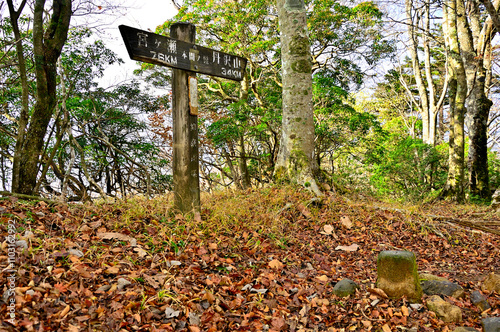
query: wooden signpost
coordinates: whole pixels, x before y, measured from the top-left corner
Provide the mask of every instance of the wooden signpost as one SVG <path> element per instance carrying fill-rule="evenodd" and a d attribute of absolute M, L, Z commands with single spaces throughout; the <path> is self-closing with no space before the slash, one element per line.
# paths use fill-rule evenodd
<path fill-rule="evenodd" d="M 194 44 L 196 27 L 192 24 L 186 23 L 176 23 L 171 26 L 170 37 L 160 35 L 126 26 L 120 24 L 119 29 L 131 59 L 173 68 L 172 83 L 173 150 L 173 168 L 174 202 L 175 208 L 184 213 L 200 210 L 199 160 L 198 139 L 198 98 L 196 73 L 220 77 L 237 81 L 243 80 L 247 62 L 245 58 L 240 57 Z"/>

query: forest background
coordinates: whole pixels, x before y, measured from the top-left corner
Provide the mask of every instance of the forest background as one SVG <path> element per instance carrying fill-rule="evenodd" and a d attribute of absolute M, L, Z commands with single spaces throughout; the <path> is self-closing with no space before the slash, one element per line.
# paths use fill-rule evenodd
<path fill-rule="evenodd" d="M 497 77 L 495 36 L 499 26 L 497 2 L 481 1 L 406 2 L 313 0 L 306 2 L 313 79 L 314 149 L 315 176 L 322 188 L 339 192 L 358 192 L 390 199 L 418 201 L 444 197 L 456 201 L 489 202 L 493 190 L 499 186 Z M 100 196 L 122 197 L 138 194 L 160 194 L 172 190 L 172 151 L 170 69 L 147 65 L 137 66 L 135 79 L 104 87 L 99 85 L 108 66 L 123 62 L 99 37 L 99 20 L 124 8 L 114 3 L 85 1 L 1 1 L 0 71 L 2 86 L 0 93 L 0 187 L 3 191 L 83 202 Z M 241 83 L 203 76 L 199 76 L 199 102 L 200 171 L 202 188 L 209 192 L 228 187 L 239 188 L 262 187 L 274 182 L 282 132 L 282 94 L 281 51 L 277 8 L 271 2 L 256 0 L 228 1 L 190 1 L 184 2 L 175 16 L 157 28 L 157 33 L 167 34 L 172 22 L 187 21 L 197 25 L 197 44 L 246 57 L 249 61 L 246 78 Z"/>

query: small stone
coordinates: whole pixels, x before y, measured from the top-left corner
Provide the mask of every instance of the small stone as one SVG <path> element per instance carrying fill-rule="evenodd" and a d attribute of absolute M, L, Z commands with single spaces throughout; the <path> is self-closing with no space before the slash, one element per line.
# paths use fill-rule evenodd
<path fill-rule="evenodd" d="M 28 247 L 27 241 L 23 240 L 20 240 L 15 242 L 16 247 L 20 247 L 24 249 L 27 249 Z"/>
<path fill-rule="evenodd" d="M 428 295 L 441 295 L 450 296 L 455 298 L 459 298 L 463 297 L 465 293 L 463 289 L 459 284 L 453 283 L 449 281 L 435 280 L 425 280 L 421 282 L 421 286 L 424 293 Z"/>
<path fill-rule="evenodd" d="M 334 294 L 339 297 L 346 297 L 355 294 L 356 289 L 360 287 L 353 281 L 349 279 L 343 279 L 336 283 L 336 284 L 333 289 L 333 294 Z"/>
<path fill-rule="evenodd" d="M 68 252 L 70 255 L 73 255 L 79 258 L 83 257 L 84 255 L 85 254 L 81 251 L 77 249 L 72 249 L 68 250 Z"/>
<path fill-rule="evenodd" d="M 453 332 L 480 332 L 475 329 L 470 327 L 459 327 L 455 329 L 454 328 Z"/>
<path fill-rule="evenodd" d="M 483 331 L 486 332 L 500 332 L 500 317 L 489 317 L 481 320 L 481 322 L 483 327 Z"/>
<path fill-rule="evenodd" d="M 124 278 L 119 278 L 117 282 L 118 284 L 117 288 L 120 290 L 127 286 L 131 284 L 131 282 Z"/>
<path fill-rule="evenodd" d="M 435 312 L 437 316 L 445 322 L 460 322 L 462 319 L 462 313 L 459 307 L 453 305 L 448 302 L 443 300 L 440 296 L 436 295 L 432 295 L 427 301 L 427 306 L 429 310 Z"/>
<path fill-rule="evenodd" d="M 484 311 L 490 308 L 492 308 L 491 307 L 487 301 L 487 298 L 478 291 L 476 290 L 472 292 L 470 298 L 471 298 L 471 302 L 475 305 L 482 311 Z"/>
<path fill-rule="evenodd" d="M 296 293 L 300 290 L 296 287 L 289 290 L 291 291 L 290 292 L 292 293 Z"/>
<path fill-rule="evenodd" d="M 314 268 L 311 263 L 308 262 L 306 265 L 306 269 L 309 270 L 314 270 Z"/>
<path fill-rule="evenodd" d="M 483 282 L 481 288 L 482 292 L 491 292 L 495 291 L 499 293 L 500 293 L 500 275 L 496 275 L 496 274 L 492 272 L 487 277 Z"/>
<path fill-rule="evenodd" d="M 41 218 L 45 217 L 45 213 L 44 213 L 40 211 L 33 213 L 40 218 Z"/>
<path fill-rule="evenodd" d="M 303 273 L 297 273 L 297 277 L 302 279 L 306 278 L 306 275 Z"/>

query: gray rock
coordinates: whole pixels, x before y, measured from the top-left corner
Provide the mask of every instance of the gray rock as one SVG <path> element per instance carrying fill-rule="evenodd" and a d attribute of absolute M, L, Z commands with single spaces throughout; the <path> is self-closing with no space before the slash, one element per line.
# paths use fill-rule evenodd
<path fill-rule="evenodd" d="M 483 282 L 481 288 L 482 291 L 491 292 L 495 291 L 500 293 L 500 275 L 496 275 L 496 274 L 492 272 L 487 277 Z"/>
<path fill-rule="evenodd" d="M 460 322 L 462 319 L 462 313 L 460 308 L 445 301 L 438 295 L 434 295 L 427 299 L 427 308 L 431 311 L 435 312 L 437 316 L 445 322 Z"/>
<path fill-rule="evenodd" d="M 464 296 L 464 292 L 463 288 L 459 285 L 448 281 L 434 280 L 424 280 L 421 282 L 421 286 L 424 293 L 428 295 L 443 295 L 450 296 L 456 298 L 460 298 Z"/>
<path fill-rule="evenodd" d="M 85 254 L 81 251 L 77 249 L 72 249 L 68 250 L 68 252 L 70 255 L 73 255 L 79 258 L 83 257 L 84 255 Z"/>
<path fill-rule="evenodd" d="M 489 317 L 488 318 L 484 318 L 481 322 L 483 327 L 484 332 L 500 332 L 500 317 Z"/>
<path fill-rule="evenodd" d="M 454 328 L 453 332 L 479 332 L 479 331 L 473 328 L 469 327 L 459 327 L 455 329 Z"/>
<path fill-rule="evenodd" d="M 121 290 L 125 287 L 131 284 L 131 282 L 124 278 L 119 278 L 117 282 L 118 284 L 117 288 L 120 290 Z"/>
<path fill-rule="evenodd" d="M 347 297 L 347 296 L 355 294 L 356 289 L 360 287 L 353 281 L 349 279 L 342 279 L 334 286 L 333 290 L 333 294 L 340 297 Z"/>
<path fill-rule="evenodd" d="M 405 296 L 412 302 L 421 302 L 422 293 L 417 270 L 416 257 L 412 252 L 406 251 L 383 251 L 379 253 L 377 260 L 377 287 L 383 290 L 390 298 L 400 298 Z"/>
<path fill-rule="evenodd" d="M 479 292 L 479 291 L 476 290 L 472 292 L 470 298 L 471 298 L 471 302 L 475 305 L 482 311 L 484 311 L 490 308 L 492 308 L 491 307 L 488 302 L 486 297 Z"/>

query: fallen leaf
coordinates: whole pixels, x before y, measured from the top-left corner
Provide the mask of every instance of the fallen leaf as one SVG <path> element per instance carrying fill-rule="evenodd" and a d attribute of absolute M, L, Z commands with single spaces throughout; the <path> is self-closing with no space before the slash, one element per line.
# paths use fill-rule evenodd
<path fill-rule="evenodd" d="M 378 288 L 370 288 L 366 289 L 371 293 L 380 297 L 384 298 L 388 298 L 387 294 L 382 289 Z"/>
<path fill-rule="evenodd" d="M 347 216 L 342 216 L 340 219 L 340 221 L 345 227 L 349 229 L 352 228 L 352 224 L 353 225 L 349 217 Z"/>
<path fill-rule="evenodd" d="M 104 273 L 109 274 L 118 274 L 120 272 L 121 268 L 121 266 L 120 265 L 117 265 L 110 267 L 104 271 Z"/>
<path fill-rule="evenodd" d="M 318 280 L 326 283 L 327 281 L 328 283 L 329 278 L 325 275 L 320 275 L 322 276 L 317 276 L 316 279 L 318 279 Z"/>
<path fill-rule="evenodd" d="M 133 251 L 138 253 L 138 255 L 141 259 L 142 258 L 148 255 L 147 251 L 146 251 L 143 249 L 139 247 L 134 247 Z"/>
<path fill-rule="evenodd" d="M 272 268 L 276 269 L 280 269 L 283 268 L 284 264 L 279 261 L 280 260 L 275 259 L 271 261 L 267 264 Z"/>
<path fill-rule="evenodd" d="M 391 332 L 391 330 L 389 326 L 387 325 L 389 324 L 385 324 L 382 326 L 382 330 L 385 332 Z"/>
<path fill-rule="evenodd" d="M 165 310 L 165 314 L 167 319 L 175 317 L 178 317 L 180 313 L 180 311 L 176 311 L 173 309 L 169 307 L 168 306 Z"/>
<path fill-rule="evenodd" d="M 208 249 L 214 250 L 218 249 L 216 248 L 218 247 L 216 243 L 209 243 L 208 247 L 210 248 Z"/>
<path fill-rule="evenodd" d="M 332 235 L 334 230 L 334 227 L 330 225 L 325 225 L 322 232 L 319 233 L 321 234 L 328 235 Z"/>
<path fill-rule="evenodd" d="M 409 311 L 408 307 L 404 306 L 402 306 L 401 309 L 403 315 L 405 316 L 409 316 Z"/>
<path fill-rule="evenodd" d="M 338 246 L 334 249 L 336 250 L 340 250 L 352 252 L 357 250 L 360 247 L 356 244 L 353 244 L 349 246 Z"/>
<path fill-rule="evenodd" d="M 67 305 L 59 314 L 58 316 L 61 318 L 64 318 L 68 313 L 70 309 L 70 305 Z"/>
<path fill-rule="evenodd" d="M 89 273 L 88 268 L 89 267 L 84 264 L 80 264 L 72 267 L 72 270 L 74 270 L 82 276 L 82 277 L 87 278 L 92 278 L 92 275 Z"/>
<path fill-rule="evenodd" d="M 124 234 L 112 232 L 108 232 L 104 233 L 97 233 L 97 237 L 98 237 L 103 240 L 112 240 L 125 241 L 132 242 L 136 240 L 133 238 Z"/>

